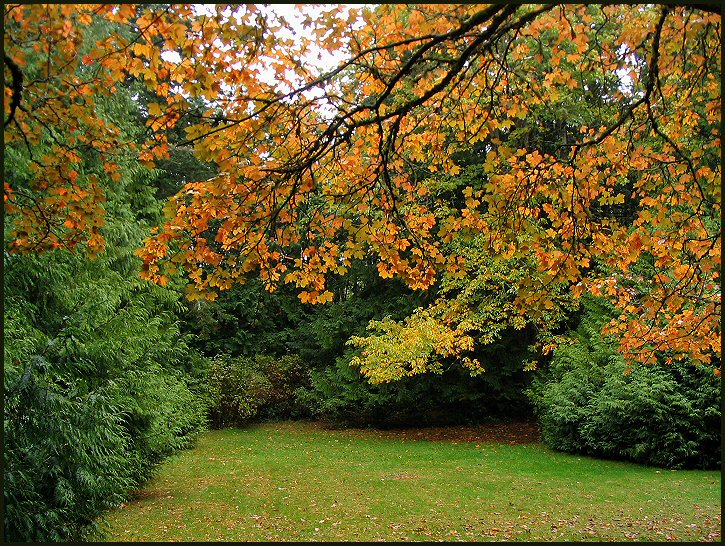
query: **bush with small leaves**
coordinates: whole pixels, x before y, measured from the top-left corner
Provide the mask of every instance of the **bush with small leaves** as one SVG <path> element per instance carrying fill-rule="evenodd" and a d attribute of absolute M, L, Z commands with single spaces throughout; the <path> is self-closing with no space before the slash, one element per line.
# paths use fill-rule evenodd
<path fill-rule="evenodd" d="M 689 468 L 712 469 L 719 467 L 721 458 L 720 411 L 721 387 L 719 378 L 708 368 L 684 361 L 665 364 L 629 366 L 617 352 L 615 341 L 601 337 L 601 326 L 609 315 L 605 306 L 590 300 L 585 302 L 585 312 L 572 343 L 558 347 L 550 367 L 536 379 L 528 393 L 536 409 L 544 441 L 556 450 L 632 461 L 667 468 Z"/>
<path fill-rule="evenodd" d="M 166 456 L 190 444 L 195 432 L 205 427 L 205 408 L 198 390 L 199 377 L 204 374 L 204 359 L 194 356 L 176 326 L 175 316 L 168 307 L 179 294 L 128 277 L 113 269 L 106 255 L 92 261 L 81 255 L 59 252 L 36 256 L 15 256 L 5 262 L 4 403 L 5 538 L 14 541 L 81 540 L 97 529 L 95 519 L 106 509 L 120 502 L 130 490 L 141 485 Z"/>
<path fill-rule="evenodd" d="M 210 423 L 216 428 L 239 426 L 251 421 L 269 418 L 282 418 L 297 417 L 301 415 L 301 410 L 295 399 L 295 390 L 307 384 L 307 366 L 299 357 L 292 355 L 281 356 L 259 355 L 252 357 L 232 357 L 228 355 L 219 355 L 213 358 L 207 380 Z"/>

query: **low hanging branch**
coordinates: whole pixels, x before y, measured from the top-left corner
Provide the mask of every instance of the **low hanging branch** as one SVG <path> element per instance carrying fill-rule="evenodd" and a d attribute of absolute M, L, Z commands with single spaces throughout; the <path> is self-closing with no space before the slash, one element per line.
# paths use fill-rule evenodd
<path fill-rule="evenodd" d="M 622 313 L 617 333 L 624 351 L 636 356 L 640 342 L 703 362 L 720 353 L 718 313 L 720 309 L 720 151 L 720 9 L 706 4 L 631 5 L 609 4 L 385 4 L 357 11 L 331 8 L 307 16 L 304 29 L 293 29 L 253 4 L 217 5 L 216 14 L 201 15 L 192 4 L 99 7 L 17 6 L 8 11 L 6 51 L 6 145 L 21 146 L 53 138 L 53 151 L 42 156 L 30 180 L 6 180 L 6 195 L 25 185 L 37 194 L 38 207 L 64 232 L 46 237 L 40 213 L 12 201 L 13 251 L 35 251 L 38 239 L 46 250 L 66 245 L 64 233 L 83 235 L 103 211 L 97 204 L 102 188 L 90 185 L 77 150 L 90 143 L 102 154 L 107 178 L 118 181 L 121 167 L 111 156 L 118 147 L 114 123 L 86 105 L 131 80 L 150 89 L 146 139 L 137 158 L 146 165 L 167 156 L 175 138 L 193 145 L 198 158 L 216 164 L 220 176 L 186 185 L 167 205 L 168 219 L 137 253 L 144 261 L 142 277 L 164 284 L 181 269 L 187 275 L 189 297 L 212 297 L 257 271 L 269 285 L 295 284 L 303 302 L 330 302 L 329 276 L 345 274 L 353 260 L 373 258 L 382 277 L 398 277 L 416 289 L 426 289 L 442 278 L 479 275 L 457 258 L 455 248 L 478 236 L 487 241 L 486 252 L 528 263 L 533 274 L 514 283 L 519 309 L 543 313 L 558 306 L 555 287 L 608 297 Z M 134 29 L 132 42 L 113 35 L 85 44 L 82 30 L 95 17 Z M 321 50 L 342 60 L 323 74 L 309 55 Z M 42 65 L 44 78 L 23 91 L 22 57 L 26 77 Z M 18 110 L 32 115 L 20 127 Z M 165 53 L 173 49 L 181 58 L 171 61 Z M 103 241 L 99 227 L 91 239 Z"/>

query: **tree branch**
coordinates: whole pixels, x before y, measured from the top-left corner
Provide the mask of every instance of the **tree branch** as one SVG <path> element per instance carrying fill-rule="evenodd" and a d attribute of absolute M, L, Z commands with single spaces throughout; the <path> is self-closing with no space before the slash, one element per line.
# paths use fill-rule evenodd
<path fill-rule="evenodd" d="M 23 83 L 23 75 L 18 65 L 6 54 L 4 54 L 4 63 L 9 69 L 12 75 L 12 94 L 10 106 L 10 111 L 8 119 L 4 123 L 4 127 L 6 127 L 14 120 L 16 111 L 20 105 L 22 99 Z"/>

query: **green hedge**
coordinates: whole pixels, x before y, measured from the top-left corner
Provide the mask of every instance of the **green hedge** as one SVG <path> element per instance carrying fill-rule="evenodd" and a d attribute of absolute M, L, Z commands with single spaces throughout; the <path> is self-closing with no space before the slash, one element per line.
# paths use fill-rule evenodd
<path fill-rule="evenodd" d="M 102 512 L 124 500 L 130 491 L 142 485 L 166 456 L 190 444 L 196 432 L 206 427 L 206 412 L 198 383 L 205 373 L 206 361 L 189 348 L 179 330 L 173 309 L 178 303 L 178 293 L 144 283 L 106 255 L 91 261 L 81 255 L 59 251 L 40 256 L 5 257 L 4 359 L 4 532 L 6 541 L 56 541 L 83 540 L 96 533 Z"/>
<path fill-rule="evenodd" d="M 549 368 L 536 379 L 528 392 L 539 420 L 543 439 L 550 447 L 557 450 L 632 461 L 665 468 L 689 468 L 710 469 L 719 468 L 721 457 L 721 382 L 710 367 L 698 366 L 686 361 L 667 364 L 629 366 L 617 352 L 615 341 L 601 338 L 600 329 L 608 314 L 605 307 L 589 302 L 573 343 L 558 348 Z"/>

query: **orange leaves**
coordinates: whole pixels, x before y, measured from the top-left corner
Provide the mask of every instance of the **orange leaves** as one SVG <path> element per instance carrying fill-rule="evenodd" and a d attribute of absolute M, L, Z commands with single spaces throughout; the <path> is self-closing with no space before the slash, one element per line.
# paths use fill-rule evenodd
<path fill-rule="evenodd" d="M 144 43 L 136 42 L 131 46 L 131 50 L 134 55 L 138 57 L 144 57 L 148 58 L 152 57 L 152 47 L 149 45 Z"/>
<path fill-rule="evenodd" d="M 45 72 L 31 86 L 6 133 L 6 144 L 35 146 L 45 139 L 62 140 L 40 166 L 30 162 L 32 200 L 21 201 L 16 179 L 6 180 L 5 201 L 16 229 L 14 249 L 54 248 L 62 239 L 42 233 L 61 231 L 77 243 L 86 229 L 89 247 L 98 245 L 101 189 L 87 179 L 75 149 L 91 147 L 99 153 L 110 181 L 124 180 L 120 157 L 132 144 L 119 142 L 118 129 L 96 111 L 96 100 L 130 77 L 160 97 L 148 104 L 147 141 L 132 151 L 148 167 L 169 153 L 168 134 L 184 119 L 186 138 L 200 160 L 212 162 L 223 175 L 184 188 L 166 209 L 168 221 L 141 251 L 145 277 L 165 283 L 176 267 L 187 271 L 193 294 L 208 295 L 258 273 L 270 290 L 282 281 L 299 287 L 302 302 L 328 302 L 327 278 L 345 273 L 352 259 L 370 258 L 383 278 L 398 277 L 417 290 L 432 286 L 444 268 L 451 283 L 492 278 L 491 267 L 477 269 L 476 253 L 459 262 L 455 249 L 475 241 L 500 260 L 531 260 L 530 278 L 514 282 L 517 299 L 499 315 L 514 316 L 527 306 L 544 318 L 560 306 L 546 282 L 607 296 L 637 325 L 635 314 L 660 307 L 699 334 L 678 330 L 684 340 L 712 348 L 707 332 L 695 326 L 717 299 L 720 255 L 719 80 L 713 59 L 719 59 L 719 20 L 707 16 L 683 17 L 685 7 L 673 7 L 659 28 L 661 8 L 617 5 L 508 8 L 503 5 L 386 5 L 364 9 L 361 22 L 342 8 L 308 8 L 306 30 L 295 30 L 254 4 L 215 6 L 207 16 L 188 4 L 167 7 L 118 5 L 64 7 L 32 5 L 9 9 L 6 53 L 22 67 L 42 62 Z M 91 18 L 123 26 L 139 15 L 133 26 L 88 44 L 79 28 Z M 640 329 L 620 330 L 627 344 L 650 327 L 683 351 L 688 346 L 654 316 L 646 316 Z M 321 79 L 310 51 L 351 60 Z M 411 357 L 419 370 L 426 368 L 432 346 Z M 460 178 L 462 183 L 435 189 L 438 182 Z M 656 76 L 655 94 L 645 95 L 650 78 Z M 6 116 L 14 92 L 5 86 Z M 656 74 L 648 69 L 655 53 L 659 56 Z M 644 295 L 633 289 L 636 275 Z M 650 50 L 657 34 L 661 48 Z M 539 12 L 523 21 L 521 13 Z"/>
<path fill-rule="evenodd" d="M 393 269 L 386 264 L 382 262 L 378 262 L 377 267 L 380 277 L 384 279 L 389 278 L 394 278 L 394 273 Z"/>
<path fill-rule="evenodd" d="M 302 303 L 314 303 L 313 298 L 314 297 L 316 301 L 317 292 L 312 292 L 302 291 L 298 296 Z"/>
<path fill-rule="evenodd" d="M 719 335 L 715 334 L 720 315 L 712 312 L 698 316 L 692 309 L 686 309 L 680 312 L 667 314 L 667 321 L 658 321 L 654 324 L 647 318 L 653 314 L 651 310 L 642 317 L 626 313 L 615 319 L 605 328 L 604 333 L 617 336 L 620 340 L 620 351 L 628 360 L 649 363 L 656 362 L 658 354 L 667 353 L 680 360 L 686 356 L 694 361 L 708 365 L 711 364 L 710 356 L 721 351 Z"/>
<path fill-rule="evenodd" d="M 305 291 L 300 292 L 298 296 L 300 300 L 304 303 L 316 304 L 318 303 L 322 304 L 333 301 L 333 293 L 327 290 L 321 293 L 317 291 L 313 291 L 309 292 Z"/>

